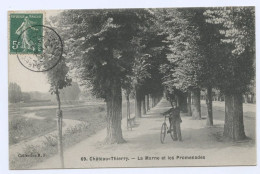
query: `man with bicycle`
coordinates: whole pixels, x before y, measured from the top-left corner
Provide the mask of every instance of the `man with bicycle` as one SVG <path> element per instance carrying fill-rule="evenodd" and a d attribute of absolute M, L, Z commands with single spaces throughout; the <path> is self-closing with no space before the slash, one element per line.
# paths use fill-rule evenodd
<path fill-rule="evenodd" d="M 170 131 L 173 131 L 173 136 L 174 136 L 173 140 L 177 140 L 182 141 L 181 131 L 180 124 L 182 121 L 180 115 L 180 110 L 175 101 L 171 101 L 172 108 L 162 114 L 165 115 L 169 115 L 169 121 L 170 125 L 172 125 L 173 130 L 168 130 L 167 133 L 170 133 Z"/>

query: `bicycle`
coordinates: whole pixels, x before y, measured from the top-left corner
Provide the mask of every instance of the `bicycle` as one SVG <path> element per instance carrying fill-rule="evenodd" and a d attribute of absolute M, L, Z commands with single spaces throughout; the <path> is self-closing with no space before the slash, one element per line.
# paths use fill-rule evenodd
<path fill-rule="evenodd" d="M 170 133 L 172 139 L 173 141 L 177 138 L 174 137 L 173 124 L 170 124 L 170 129 L 169 129 L 166 122 L 166 118 L 169 118 L 169 116 L 165 115 L 164 121 L 161 127 L 161 131 L 160 138 L 162 144 L 164 143 L 165 137 L 168 131 L 170 130 Z"/>

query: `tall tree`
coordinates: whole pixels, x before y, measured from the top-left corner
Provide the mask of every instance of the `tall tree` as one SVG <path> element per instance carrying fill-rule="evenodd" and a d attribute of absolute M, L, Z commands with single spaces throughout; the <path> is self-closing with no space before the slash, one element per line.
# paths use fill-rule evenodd
<path fill-rule="evenodd" d="M 71 48 L 67 55 L 76 71 L 83 85 L 87 85 L 91 87 L 94 95 L 105 100 L 107 107 L 107 130 L 106 143 L 121 143 L 125 142 L 122 135 L 121 123 L 122 117 L 122 94 L 121 89 L 124 85 L 125 79 L 132 70 L 132 66 L 134 58 L 133 54 L 134 54 L 132 47 L 133 45 L 132 41 L 145 21 L 143 19 L 147 11 L 143 9 L 133 10 L 125 10 L 71 10 L 62 13 L 59 21 L 60 25 L 64 30 L 65 43 Z"/>
<path fill-rule="evenodd" d="M 142 54 L 140 52 L 137 56 L 136 54 L 135 57 L 133 68 L 133 84 L 135 91 L 135 113 L 136 117 L 140 118 L 142 114 L 141 111 L 142 105 L 144 94 L 144 89 L 143 85 L 144 85 L 146 79 L 151 77 L 151 75 L 148 71 L 149 66 L 151 66 L 149 59 L 150 55 L 146 54 Z M 137 50 L 140 50 L 140 46 L 139 49 Z M 143 102 L 143 107 L 144 105 L 144 103 Z"/>
<path fill-rule="evenodd" d="M 160 67 L 164 75 L 164 84 L 168 89 L 177 90 L 184 92 L 192 91 L 194 100 L 193 106 L 192 113 L 194 119 L 201 119 L 200 102 L 200 86 L 199 77 L 201 73 L 202 68 L 199 63 L 201 56 L 199 52 L 199 48 L 197 45 L 197 41 L 199 37 L 196 26 L 192 25 L 192 24 L 187 17 L 189 15 L 184 15 L 184 11 L 175 9 L 160 9 L 159 20 L 165 32 L 169 34 L 167 41 L 169 45 L 171 52 L 167 55 L 168 63 Z M 188 95 L 182 95 L 186 98 Z"/>
<path fill-rule="evenodd" d="M 219 57 L 225 57 L 223 50 L 226 50 L 225 45 L 221 44 L 220 41 L 223 37 L 219 32 L 220 26 L 208 23 L 206 21 L 207 18 L 203 14 L 206 10 L 206 8 L 200 8 L 198 9 L 185 9 L 182 11 L 192 14 L 188 16 L 190 23 L 197 28 L 197 30 L 199 37 L 196 42 L 198 46 L 201 57 L 198 60 L 201 67 L 200 75 L 198 76 L 200 84 L 200 86 L 206 89 L 206 102 L 208 110 L 207 119 L 207 125 L 212 127 L 213 123 L 213 119 L 212 100 L 212 88 L 217 88 L 217 78 L 219 77 L 219 73 L 222 69 L 218 66 L 221 60 Z"/>
<path fill-rule="evenodd" d="M 70 85 L 71 84 L 71 80 L 68 75 L 69 68 L 68 67 L 65 62 L 65 58 L 63 57 L 62 56 L 59 62 L 55 67 L 50 70 L 45 73 L 47 73 L 48 81 L 50 85 L 50 89 L 49 91 L 56 96 L 56 99 L 58 104 L 58 108 L 56 112 L 57 121 L 58 137 L 58 149 L 60 158 L 61 166 L 63 169 L 64 167 L 63 146 L 62 139 L 62 112 L 61 107 L 60 90 Z"/>
<path fill-rule="evenodd" d="M 8 91 L 9 96 L 8 96 L 10 104 L 11 103 L 16 103 L 21 101 L 22 100 L 22 96 L 21 87 L 16 83 L 11 82 L 10 84 L 9 82 Z"/>
<path fill-rule="evenodd" d="M 204 14 L 208 18 L 206 22 L 217 25 L 221 25 L 222 27 L 219 31 L 224 37 L 221 41 L 229 50 L 224 50 L 226 54 L 225 58 L 222 59 L 222 63 L 220 65 L 222 69 L 221 73 L 223 74 L 219 80 L 218 86 L 225 96 L 225 115 L 224 136 L 231 138 L 234 140 L 241 140 L 246 138 L 244 127 L 243 119 L 242 94 L 246 92 L 250 83 L 254 77 L 255 48 L 255 11 L 253 7 L 227 7 L 223 8 L 219 8 L 211 9 L 207 10 Z"/>
<path fill-rule="evenodd" d="M 161 74 L 159 70 L 160 64 L 166 61 L 167 44 L 163 42 L 167 36 L 159 27 L 153 12 L 154 11 L 148 10 L 149 15 L 145 16 L 146 25 L 142 26 L 142 30 L 139 31 L 133 41 L 135 53 L 134 58 L 135 56 L 133 67 L 133 73 L 132 77 L 133 81 L 133 85 L 135 89 L 135 100 L 136 108 L 135 112 L 137 117 L 141 117 L 141 115 L 146 113 L 146 103 L 145 96 L 150 93 L 157 92 L 161 90 Z M 143 113 L 140 113 L 142 109 Z"/>
<path fill-rule="evenodd" d="M 27 92 L 22 92 L 22 101 L 27 102 L 29 102 L 31 99 L 31 97 L 29 93 Z"/>
<path fill-rule="evenodd" d="M 130 125 L 131 126 L 131 123 L 129 122 L 130 116 L 131 115 L 130 112 L 130 106 L 131 108 L 130 99 L 130 95 L 133 91 L 132 77 L 131 79 L 132 76 L 128 75 L 125 79 L 125 81 L 122 86 L 122 87 L 124 90 L 124 92 L 126 100 L 126 111 L 127 123 L 127 127 L 128 129 Z M 130 126 L 131 131 L 132 129 Z"/>
<path fill-rule="evenodd" d="M 64 168 L 63 144 L 62 131 L 62 120 L 63 116 L 62 112 L 61 105 L 60 91 L 65 88 L 71 85 L 72 80 L 69 76 L 69 68 L 61 50 L 63 50 L 63 43 L 61 43 L 60 39 L 54 39 L 54 37 L 58 37 L 57 35 L 53 35 L 46 32 L 44 41 L 43 54 L 48 61 L 44 61 L 43 64 L 44 66 L 49 67 L 49 65 L 57 64 L 51 69 L 45 71 L 50 87 L 49 91 L 53 96 L 53 93 L 56 97 L 58 107 L 56 111 L 57 122 L 58 146 L 58 151 L 60 159 L 61 168 Z M 50 23 L 50 21 L 46 21 L 46 23 Z M 58 58 L 58 63 L 56 64 L 56 62 Z"/>

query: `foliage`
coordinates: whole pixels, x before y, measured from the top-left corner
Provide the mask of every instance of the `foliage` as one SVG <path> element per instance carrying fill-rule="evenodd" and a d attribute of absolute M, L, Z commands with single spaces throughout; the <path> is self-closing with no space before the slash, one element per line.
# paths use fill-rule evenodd
<path fill-rule="evenodd" d="M 37 136 L 40 134 L 47 133 L 51 131 L 55 130 L 56 124 L 54 120 L 46 119 L 41 120 L 33 119 L 27 119 L 18 115 L 17 117 L 12 118 L 9 122 L 9 141 L 10 145 L 18 143 L 21 141 L 25 140 L 28 138 L 32 137 Z"/>
<path fill-rule="evenodd" d="M 22 96 L 21 87 L 16 83 L 10 82 L 12 83 L 9 83 L 8 91 L 9 97 L 9 102 L 12 103 L 16 103 L 21 101 L 22 100 Z"/>
<path fill-rule="evenodd" d="M 79 100 L 79 98 L 80 92 L 81 92 L 77 82 L 73 82 L 70 84 L 72 85 L 65 88 L 60 91 L 60 95 L 62 100 Z"/>
<path fill-rule="evenodd" d="M 255 28 L 254 24 L 255 16 L 254 7 L 223 7 L 219 8 L 209 9 L 204 12 L 204 14 L 207 18 L 208 23 L 220 26 L 219 33 L 225 37 L 221 39 L 221 43 L 225 45 L 227 49 L 223 49 L 225 56 L 221 60 L 219 64 L 221 68 L 220 75 L 221 79 L 219 80 L 218 87 L 225 93 L 241 93 L 248 91 L 248 88 L 254 77 L 255 71 Z"/>
<path fill-rule="evenodd" d="M 255 52 L 255 11 L 254 7 L 221 7 L 223 8 L 219 8 L 209 9 L 205 11 L 204 15 L 208 17 L 207 21 L 208 23 L 217 24 L 223 26 L 219 31 L 221 35 L 222 33 L 225 37 L 222 41 L 222 42 L 227 43 L 234 45 L 234 49 L 232 51 L 233 54 L 239 55 L 243 53 L 246 49 L 250 49 L 251 52 Z"/>
<path fill-rule="evenodd" d="M 189 20 L 191 25 L 195 26 L 197 28 L 197 32 L 199 36 L 200 37 L 196 40 L 196 44 L 199 50 L 200 55 L 201 55 L 198 60 L 199 65 L 200 63 L 201 70 L 199 76 L 198 75 L 199 84 L 201 87 L 208 88 L 217 87 L 217 84 L 221 81 L 220 77 L 220 73 L 222 70 L 220 65 L 225 57 L 228 56 L 225 51 L 229 49 L 226 44 L 224 44 L 220 42 L 223 37 L 219 32 L 220 26 L 218 25 L 211 24 L 206 22 L 207 18 L 203 15 L 207 8 L 198 8 L 200 9 L 195 9 L 189 10 L 189 13 L 192 13 Z"/>
<path fill-rule="evenodd" d="M 31 99 L 30 93 L 24 92 L 22 92 L 22 101 L 27 102 L 29 102 Z"/>
<path fill-rule="evenodd" d="M 184 91 L 185 91 L 189 88 L 199 87 L 199 77 L 202 69 L 199 63 L 201 56 L 197 45 L 197 41 L 199 37 L 196 27 L 189 21 L 187 16 L 191 15 L 193 14 L 185 14 L 186 11 L 179 10 L 173 9 L 157 9 L 158 17 L 158 21 L 160 22 L 164 32 L 168 34 L 167 42 L 171 51 L 167 55 L 168 62 L 161 66 L 161 72 L 164 73 L 163 84 L 170 90 L 178 89 Z"/>
<path fill-rule="evenodd" d="M 59 62 L 55 67 L 50 70 L 45 73 L 47 73 L 48 81 L 50 85 L 50 90 L 51 94 L 59 94 L 59 90 L 64 88 L 65 87 L 70 85 L 72 80 L 69 78 L 68 73 L 69 69 L 65 62 L 65 61 L 64 57 L 62 57 Z"/>
<path fill-rule="evenodd" d="M 149 21 L 148 26 L 146 26 L 139 32 L 134 40 L 135 44 L 135 58 L 133 68 L 133 82 L 134 86 L 138 86 L 142 88 L 144 93 L 152 93 L 153 88 L 157 88 L 158 84 L 160 84 L 161 80 L 160 71 L 158 70 L 161 64 L 166 62 L 166 55 L 168 50 L 167 43 L 164 42 L 168 35 L 160 28 L 160 24 L 156 20 L 156 15 L 153 10 L 149 10 L 151 15 L 146 17 L 146 21 Z"/>
<path fill-rule="evenodd" d="M 254 76 L 254 31 L 254 8 L 248 7 L 235 7 L 233 8 L 211 8 L 189 9 L 160 9 L 156 10 L 159 21 L 164 30 L 170 36 L 166 39 L 171 51 L 168 55 L 168 63 L 161 65 L 160 71 L 164 74 L 163 81 L 164 86 L 170 91 L 178 89 L 184 91 L 191 88 L 212 87 L 218 88 L 225 92 L 244 92 L 248 90 L 248 85 Z"/>
<path fill-rule="evenodd" d="M 59 95 L 60 91 L 59 90 L 71 85 L 72 80 L 69 76 L 68 71 L 69 73 L 69 68 L 65 59 L 63 55 L 63 52 L 61 53 L 62 55 L 60 55 L 60 52 L 55 49 L 45 49 L 45 58 L 49 60 L 47 61 L 45 61 L 45 66 L 49 67 L 50 65 L 56 63 L 57 59 L 59 59 L 59 60 L 58 64 L 51 69 L 45 72 L 47 75 L 48 81 L 50 85 L 49 93 L 54 94 Z M 50 35 L 46 34 L 45 36 L 44 45 L 45 48 L 52 48 L 54 43 L 52 43 L 53 39 L 51 33 Z M 47 20 L 46 23 L 50 24 L 52 22 Z M 62 43 L 62 47 L 64 44 L 65 43 Z M 60 43 L 55 43 L 58 44 Z M 53 58 L 56 57 L 58 58 Z"/>
<path fill-rule="evenodd" d="M 100 11 L 96 10 L 74 10 L 63 12 L 60 17 L 59 21 L 64 33 L 66 33 L 65 40 L 66 45 L 71 45 L 66 57 L 72 60 L 72 67 L 74 68 L 79 79 L 81 79 L 82 85 L 89 86 L 95 96 L 105 99 L 110 95 L 114 84 L 117 84 L 124 87 L 128 82 L 129 75 L 131 74 L 134 57 L 132 40 L 140 28 L 139 25 L 143 25 L 141 19 L 146 12 L 140 9 L 141 10 L 104 10 Z"/>

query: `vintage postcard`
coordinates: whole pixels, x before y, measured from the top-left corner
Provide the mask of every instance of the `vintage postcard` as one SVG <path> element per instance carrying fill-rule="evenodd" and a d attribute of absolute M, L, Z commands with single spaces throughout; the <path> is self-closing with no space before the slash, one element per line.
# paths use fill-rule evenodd
<path fill-rule="evenodd" d="M 59 10 L 24 11 L 8 11 L 8 53 L 9 157 L 9 170 L 29 169 L 71 169 L 139 167 L 244 166 L 256 166 L 256 102 L 255 7 L 239 7 L 166 8 Z"/>

